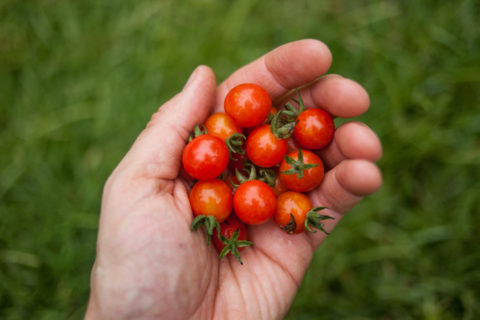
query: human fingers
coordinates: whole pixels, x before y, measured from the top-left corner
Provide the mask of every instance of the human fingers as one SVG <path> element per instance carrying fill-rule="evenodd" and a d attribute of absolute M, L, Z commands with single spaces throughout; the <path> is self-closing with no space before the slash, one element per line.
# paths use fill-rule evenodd
<path fill-rule="evenodd" d="M 335 74 L 331 74 L 323 77 L 300 91 L 303 100 L 307 108 L 320 108 L 326 111 L 330 114 L 335 117 L 349 118 L 361 115 L 368 110 L 370 103 L 369 95 L 365 89 L 359 84 L 351 79 L 345 78 Z"/>
<path fill-rule="evenodd" d="M 373 193 L 379 189 L 382 183 L 381 173 L 377 166 L 370 161 L 358 159 L 352 160 L 344 160 L 338 165 L 331 170 L 327 172 L 322 183 L 316 190 L 312 191 L 309 195 L 314 206 L 324 206 L 329 208 L 321 211 L 322 214 L 328 215 L 334 218 L 333 220 L 325 220 L 325 229 L 330 232 L 348 211 L 351 209 L 366 196 Z M 325 239 L 326 235 L 320 232 L 310 234 L 312 240 L 314 249 Z"/>
<path fill-rule="evenodd" d="M 324 162 L 325 166 L 329 169 L 334 167 L 342 161 L 346 159 L 363 159 L 375 162 L 381 158 L 382 154 L 382 148 L 380 140 L 374 132 L 366 125 L 360 122 L 348 122 L 338 127 L 335 132 L 333 140 L 326 148 L 321 150 L 318 152 Z"/>
<path fill-rule="evenodd" d="M 222 111 L 224 99 L 229 90 L 235 86 L 242 83 L 255 83 L 261 86 L 267 90 L 273 100 L 279 99 L 293 89 L 306 84 L 316 79 L 325 73 L 329 69 L 332 60 L 332 56 L 329 49 L 323 42 L 312 39 L 305 39 L 285 44 L 271 51 L 265 55 L 238 70 L 231 75 L 218 87 L 215 106 L 215 111 Z"/>
<path fill-rule="evenodd" d="M 216 86 L 216 80 L 213 72 L 208 66 L 199 66 L 192 74 L 184 88 L 180 93 L 160 107 L 158 111 L 153 114 L 150 121 L 138 137 L 117 169 L 125 169 L 134 175 L 148 178 L 163 179 L 169 180 L 177 177 L 180 165 L 181 154 L 190 133 L 196 124 L 203 123 L 210 112 L 214 101 Z"/>

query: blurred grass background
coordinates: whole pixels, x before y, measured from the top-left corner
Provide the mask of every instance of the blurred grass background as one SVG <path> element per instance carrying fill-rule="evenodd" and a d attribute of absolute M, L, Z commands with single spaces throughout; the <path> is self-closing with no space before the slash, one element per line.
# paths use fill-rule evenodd
<path fill-rule="evenodd" d="M 199 64 L 208 64 L 215 70 L 220 81 L 237 68 L 285 42 L 309 37 L 323 40 L 332 49 L 334 60 L 331 71 L 356 80 L 365 86 L 371 95 L 372 104 L 369 113 L 359 118 L 377 131 L 384 144 L 384 157 L 379 163 L 384 175 L 384 187 L 376 194 L 368 198 L 352 211 L 318 251 L 287 317 L 295 319 L 480 319 L 480 169 L 480 10 L 478 1 L 349 1 L 345 0 L 305 1 L 215 1 L 211 0 L 167 1 L 126 0 L 112 1 L 1 0 L 0 8 L 0 319 L 78 319 L 83 316 L 89 291 L 89 273 L 94 257 L 100 197 L 104 181 L 157 107 L 181 89 L 191 71 Z"/>

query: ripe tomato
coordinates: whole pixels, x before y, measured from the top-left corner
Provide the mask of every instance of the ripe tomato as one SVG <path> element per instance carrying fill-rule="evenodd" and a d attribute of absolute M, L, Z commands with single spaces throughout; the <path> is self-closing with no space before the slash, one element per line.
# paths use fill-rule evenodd
<path fill-rule="evenodd" d="M 321 221 L 334 218 L 330 216 L 317 213 L 326 207 L 320 207 L 312 208 L 312 205 L 308 197 L 302 193 L 289 191 L 280 195 L 277 200 L 277 208 L 274 217 L 275 222 L 279 225 L 281 229 L 290 234 L 303 232 L 306 228 L 310 232 L 315 232 L 312 228 L 316 228 L 327 234 L 329 233 L 324 228 L 324 223 Z"/>
<path fill-rule="evenodd" d="M 277 201 L 277 208 L 274 217 L 275 222 L 284 230 L 288 233 L 299 233 L 304 231 L 306 215 L 312 208 L 309 198 L 303 193 L 288 191 L 278 196 Z"/>
<path fill-rule="evenodd" d="M 312 190 L 320 184 L 324 175 L 324 168 L 322 160 L 314 153 L 308 150 L 298 150 L 288 154 L 282 162 L 279 169 L 280 174 L 280 178 L 284 185 L 290 190 L 300 192 L 306 192 Z"/>
<path fill-rule="evenodd" d="M 189 198 L 193 213 L 196 216 L 202 215 L 215 217 L 219 223 L 223 222 L 230 214 L 232 210 L 232 192 L 228 185 L 224 181 L 217 179 L 213 180 L 207 181 L 198 181 L 190 191 Z"/>
<path fill-rule="evenodd" d="M 297 123 L 293 133 L 295 139 L 303 148 L 315 150 L 323 148 L 329 144 L 333 137 L 335 129 L 332 117 L 326 112 L 318 108 L 314 108 L 303 111 L 296 119 Z"/>
<path fill-rule="evenodd" d="M 229 91 L 225 99 L 224 106 L 225 111 L 240 127 L 251 127 L 259 125 L 267 118 L 272 106 L 272 101 L 267 91 L 260 86 L 255 84 L 247 83 L 245 84 L 240 84 Z"/>
<path fill-rule="evenodd" d="M 220 235 L 228 239 L 231 239 L 235 231 L 239 230 L 238 240 L 247 240 L 247 232 L 245 224 L 240 221 L 233 213 L 224 222 L 220 224 L 221 229 L 220 230 Z M 213 242 L 216 248 L 220 251 L 224 249 L 226 245 L 218 236 L 216 233 L 213 238 Z M 239 248 L 240 250 L 243 248 Z"/>
<path fill-rule="evenodd" d="M 253 225 L 263 223 L 269 220 L 275 212 L 276 204 L 276 198 L 274 192 L 266 183 L 256 180 L 251 180 L 243 183 L 237 188 L 233 197 L 233 206 L 238 218 L 245 223 Z"/>
<path fill-rule="evenodd" d="M 247 235 L 246 226 L 241 222 L 232 214 L 229 218 L 220 225 L 220 239 L 217 232 L 214 236 L 214 244 L 219 251 L 220 251 L 219 255 L 220 259 L 229 254 L 231 254 L 243 265 L 239 252 L 241 250 L 245 247 L 253 245 L 253 243 L 247 240 Z"/>
<path fill-rule="evenodd" d="M 184 149 L 182 157 L 182 162 L 186 172 L 191 176 L 199 180 L 210 180 L 215 178 L 223 172 L 227 166 L 229 158 L 228 149 L 224 141 L 219 138 L 209 134 L 203 134 L 193 139 Z"/>
<path fill-rule="evenodd" d="M 285 140 L 277 139 L 271 131 L 270 125 L 262 125 L 255 129 L 248 137 L 246 143 L 246 151 L 249 159 L 258 166 L 263 167 L 271 167 L 281 162 L 287 150 L 287 144 Z"/>
<path fill-rule="evenodd" d="M 235 133 L 243 133 L 242 128 L 237 125 L 230 116 L 224 113 L 216 113 L 209 116 L 204 125 L 208 133 L 220 138 L 225 141 L 228 138 Z"/>
<path fill-rule="evenodd" d="M 277 175 L 275 179 L 275 184 L 272 188 L 272 189 L 277 197 L 281 194 L 288 191 L 287 187 L 285 186 L 281 180 L 279 175 Z"/>

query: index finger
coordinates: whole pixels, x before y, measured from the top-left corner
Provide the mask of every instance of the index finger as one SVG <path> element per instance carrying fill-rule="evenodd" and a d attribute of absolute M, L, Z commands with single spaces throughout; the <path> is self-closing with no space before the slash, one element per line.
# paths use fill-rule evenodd
<path fill-rule="evenodd" d="M 316 79 L 325 73 L 329 69 L 332 59 L 331 53 L 327 46 L 321 41 L 312 39 L 306 39 L 287 43 L 271 51 L 265 55 L 241 68 L 236 71 L 220 84 L 217 91 L 215 110 L 218 112 L 223 111 L 223 105 L 224 99 L 229 90 L 241 83 L 255 83 L 265 88 L 270 95 L 273 101 L 277 100 L 288 93 L 292 89 L 302 86 Z"/>

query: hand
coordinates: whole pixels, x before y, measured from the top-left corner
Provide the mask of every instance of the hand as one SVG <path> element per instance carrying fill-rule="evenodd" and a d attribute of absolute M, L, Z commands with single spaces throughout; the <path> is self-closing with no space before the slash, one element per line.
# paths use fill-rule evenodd
<path fill-rule="evenodd" d="M 203 232 L 189 231 L 192 216 L 186 186 L 178 176 L 182 152 L 189 134 L 197 123 L 203 123 L 210 112 L 223 110 L 223 101 L 228 90 L 239 83 L 254 82 L 263 86 L 276 102 L 283 101 L 292 95 L 291 89 L 302 87 L 300 92 L 307 107 L 320 106 L 336 117 L 350 118 L 364 113 L 369 108 L 369 97 L 365 90 L 355 82 L 337 75 L 320 76 L 327 71 L 331 63 L 331 54 L 324 44 L 315 40 L 303 40 L 284 45 L 235 72 L 217 88 L 214 74 L 208 67 L 200 66 L 194 72 L 183 90 L 159 109 L 109 178 L 104 188 L 97 247 L 97 255 L 91 277 L 91 294 L 86 317 L 90 319 L 125 319 L 130 318 L 153 319 L 212 319 L 278 319 L 285 315 L 296 293 L 315 250 L 326 237 L 320 232 L 310 234 L 288 235 L 271 221 L 262 225 L 248 227 L 249 235 L 255 246 L 242 251 L 243 266 L 230 256 L 219 261 L 216 249 L 211 245 L 207 247 Z M 336 218 L 325 222 L 327 231 L 331 231 L 346 212 L 367 195 L 377 190 L 381 184 L 381 174 L 373 162 L 381 157 L 381 145 L 375 134 L 364 124 L 355 122 L 342 125 L 336 131 L 333 143 L 320 153 L 328 170 L 320 187 L 309 194 L 314 206 L 328 206 L 328 212 L 321 212 Z"/>

